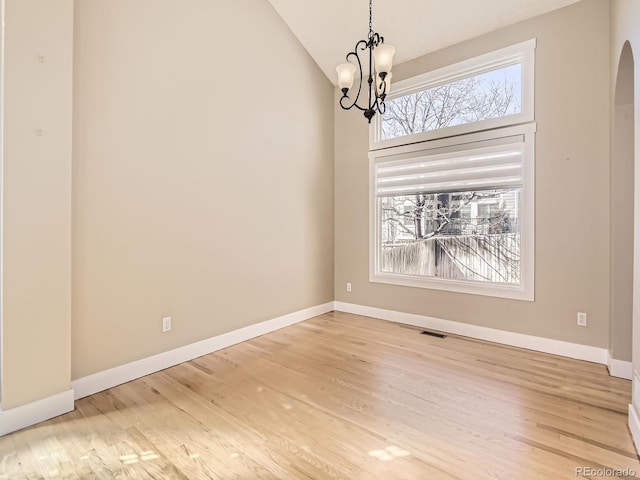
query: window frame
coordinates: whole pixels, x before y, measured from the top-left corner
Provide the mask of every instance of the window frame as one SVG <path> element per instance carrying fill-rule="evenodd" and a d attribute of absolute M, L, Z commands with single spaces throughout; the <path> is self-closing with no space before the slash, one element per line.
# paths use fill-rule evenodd
<path fill-rule="evenodd" d="M 369 155 L 369 281 L 372 282 L 464 293 L 529 301 L 534 301 L 535 260 L 535 160 L 535 140 L 536 124 L 532 122 L 527 124 L 504 127 L 499 129 L 468 134 L 463 137 L 444 138 L 427 142 L 399 146 L 382 150 L 372 150 Z M 380 271 L 379 261 L 380 249 L 380 225 L 379 204 L 376 192 L 376 163 L 414 156 L 422 156 L 435 155 L 444 151 L 453 149 L 468 150 L 474 144 L 485 144 L 493 140 L 505 139 L 510 137 L 522 137 L 523 149 L 523 176 L 520 212 L 520 258 L 521 280 L 519 285 L 512 285 L 431 277 L 422 277 L 415 275 L 385 273 Z"/>
<path fill-rule="evenodd" d="M 534 62 L 536 39 L 526 41 L 475 57 L 407 79 L 393 83 L 388 99 L 390 100 L 434 87 L 495 70 L 512 65 L 522 64 L 521 75 L 522 101 L 520 113 L 459 125 L 383 140 L 381 129 L 381 115 L 374 116 L 369 131 L 369 147 L 370 151 L 418 142 L 459 135 L 534 121 Z"/>

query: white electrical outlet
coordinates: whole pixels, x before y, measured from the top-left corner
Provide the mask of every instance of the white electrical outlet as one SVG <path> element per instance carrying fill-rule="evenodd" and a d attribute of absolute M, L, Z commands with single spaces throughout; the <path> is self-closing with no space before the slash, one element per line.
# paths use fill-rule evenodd
<path fill-rule="evenodd" d="M 171 330 L 171 323 L 172 319 L 169 315 L 169 317 L 163 317 L 162 322 L 162 329 L 163 333 Z"/>
<path fill-rule="evenodd" d="M 347 292 L 351 292 L 352 290 L 352 284 L 349 282 L 347 282 L 346 286 L 346 290 Z"/>
<path fill-rule="evenodd" d="M 577 325 L 580 326 L 587 326 L 587 314 L 582 312 L 578 312 L 577 315 Z"/>

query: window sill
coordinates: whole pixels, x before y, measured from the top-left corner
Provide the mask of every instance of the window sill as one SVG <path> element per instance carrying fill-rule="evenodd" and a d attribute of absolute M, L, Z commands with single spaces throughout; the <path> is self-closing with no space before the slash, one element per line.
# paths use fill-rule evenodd
<path fill-rule="evenodd" d="M 437 290 L 476 295 L 502 298 L 525 301 L 534 301 L 534 296 L 533 285 L 529 286 L 522 284 L 518 285 L 494 284 L 483 284 L 479 282 L 453 280 L 438 278 L 419 277 L 407 275 L 397 274 L 378 273 L 370 275 L 369 281 L 373 283 L 379 283 Z"/>

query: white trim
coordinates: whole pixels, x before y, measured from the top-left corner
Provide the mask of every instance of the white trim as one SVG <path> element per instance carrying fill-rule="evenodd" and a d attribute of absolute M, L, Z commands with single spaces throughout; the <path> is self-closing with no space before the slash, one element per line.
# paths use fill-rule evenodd
<path fill-rule="evenodd" d="M 0 411 L 0 436 L 5 435 L 66 413 L 70 412 L 74 410 L 74 394 L 71 389 L 64 392 L 41 399 L 30 403 L 6 410 Z"/>
<path fill-rule="evenodd" d="M 434 140 L 429 142 L 400 146 L 382 150 L 370 151 L 369 156 L 369 281 L 373 282 L 440 290 L 529 301 L 534 301 L 535 262 L 534 258 L 535 248 L 535 143 L 536 123 L 528 123 L 485 132 L 478 132 L 459 137 Z M 521 137 L 523 146 L 523 177 L 520 220 L 521 224 L 521 272 L 520 285 L 509 285 L 417 276 L 384 273 L 380 271 L 378 258 L 379 254 L 380 230 L 376 189 L 377 181 L 375 171 L 375 163 L 404 159 L 413 156 L 428 156 L 455 148 L 463 150 L 479 144 L 511 137 Z"/>
<path fill-rule="evenodd" d="M 633 366 L 631 361 L 626 361 L 614 359 L 610 357 L 610 352 L 607 352 L 607 365 L 609 372 L 611 376 L 628 380 L 632 380 L 633 376 Z"/>
<path fill-rule="evenodd" d="M 333 310 L 333 301 L 325 304 L 316 306 L 288 314 L 229 332 L 139 360 L 80 378 L 71 382 L 76 400 L 127 382 L 236 344 L 277 330 L 331 311 Z"/>
<path fill-rule="evenodd" d="M 608 351 L 604 348 L 578 344 L 562 341 L 501 330 L 431 317 L 336 301 L 333 308 L 337 311 L 351 313 L 444 332 L 493 342 L 562 356 L 606 365 Z"/>
<path fill-rule="evenodd" d="M 523 123 L 532 122 L 535 117 L 534 113 L 535 73 L 535 58 L 536 38 L 475 57 L 403 80 L 393 83 L 391 92 L 388 96 L 388 100 L 481 74 L 516 64 L 522 64 L 521 82 L 522 94 L 522 108 L 521 113 L 459 125 L 382 140 L 381 135 L 381 115 L 375 115 L 369 129 L 369 149 L 373 150 L 440 138 L 447 137 Z"/>
<path fill-rule="evenodd" d="M 640 419 L 633 405 L 629 403 L 628 413 L 629 411 L 629 417 L 628 424 L 631 434 L 636 452 L 640 454 Z"/>
<path fill-rule="evenodd" d="M 4 270 L 4 171 L 4 89 L 5 67 L 5 0 L 0 0 L 0 286 L 4 285 L 3 274 Z M 4 357 L 2 354 L 5 336 L 3 319 L 4 305 L 4 295 L 2 295 L 3 286 L 0 290 L 0 415 L 2 411 L 2 404 L 3 396 L 1 388 L 2 383 L 1 379 L 4 372 Z"/>

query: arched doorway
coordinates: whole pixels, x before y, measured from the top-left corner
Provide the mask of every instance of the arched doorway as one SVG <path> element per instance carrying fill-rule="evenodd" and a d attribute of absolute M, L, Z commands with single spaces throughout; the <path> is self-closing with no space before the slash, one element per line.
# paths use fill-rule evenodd
<path fill-rule="evenodd" d="M 623 47 L 618 65 L 613 112 L 610 213 L 611 218 L 610 293 L 610 358 L 610 374 L 631 379 L 633 313 L 634 237 L 634 61 L 630 43 L 626 42 Z"/>
<path fill-rule="evenodd" d="M 616 78 L 613 114 L 611 176 L 611 285 L 610 350 L 613 355 L 618 347 L 624 351 L 630 344 L 632 364 L 632 403 L 629 409 L 629 427 L 637 449 L 640 444 L 640 384 L 638 374 L 640 368 L 640 181 L 634 181 L 636 175 L 640 175 L 640 164 L 636 164 L 635 143 L 635 122 L 634 59 L 630 42 L 625 42 L 621 51 Z M 624 221 L 629 219 L 629 210 L 631 210 L 631 228 L 623 227 Z M 626 200 L 632 207 L 621 210 Z M 625 173 L 629 178 L 625 181 L 620 179 Z M 631 307 L 631 321 L 627 318 Z M 626 336 L 627 340 L 623 343 L 622 338 Z M 624 262 L 627 267 L 620 267 Z M 629 186 L 632 192 L 629 196 Z"/>

